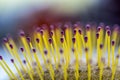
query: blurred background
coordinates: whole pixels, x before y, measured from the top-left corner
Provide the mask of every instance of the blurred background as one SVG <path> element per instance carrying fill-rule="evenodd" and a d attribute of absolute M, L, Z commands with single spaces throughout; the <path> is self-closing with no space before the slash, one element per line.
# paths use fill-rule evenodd
<path fill-rule="evenodd" d="M 57 22 L 61 22 L 70 21 L 74 23 L 75 21 L 90 22 L 97 22 L 95 23 L 103 22 L 108 25 L 116 24 L 120 24 L 120 7 L 119 9 L 120 1 L 118 0 L 0 0 L 0 39 L 8 33 L 10 33 L 13 35 L 19 31 L 19 29 L 23 29 L 27 31 L 31 30 L 33 29 L 31 27 L 35 26 L 39 26 L 43 24 L 51 24 Z"/>

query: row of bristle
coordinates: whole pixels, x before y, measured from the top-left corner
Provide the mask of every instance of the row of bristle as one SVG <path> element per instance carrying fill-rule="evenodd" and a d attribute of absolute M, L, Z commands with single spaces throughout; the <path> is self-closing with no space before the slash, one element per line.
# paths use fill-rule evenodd
<path fill-rule="evenodd" d="M 21 71 L 18 67 L 17 64 L 20 64 L 21 69 L 25 72 L 24 73 L 27 71 L 29 75 L 31 80 L 34 80 L 33 75 L 34 72 L 32 64 L 34 61 L 34 59 L 37 64 L 37 68 L 36 66 L 37 72 L 41 80 L 44 80 L 43 75 L 44 75 L 44 71 L 41 62 L 41 57 L 39 60 L 39 53 L 42 57 L 42 59 L 44 62 L 45 67 L 48 69 L 52 80 L 54 80 L 55 75 L 53 66 L 51 65 L 54 64 L 56 69 L 58 70 L 61 59 L 63 59 L 62 68 L 63 68 L 64 80 L 67 80 L 67 70 L 69 66 L 71 58 L 71 52 L 75 54 L 73 54 L 75 57 L 75 76 L 76 80 L 78 80 L 80 76 L 79 71 L 79 66 L 80 66 L 79 62 L 82 58 L 84 53 L 86 56 L 86 62 L 88 73 L 88 80 L 91 80 L 91 65 L 93 53 L 94 50 L 96 50 L 97 58 L 97 63 L 100 70 L 99 75 L 99 79 L 102 80 L 103 69 L 105 65 L 105 54 L 107 51 L 107 66 L 112 68 L 112 75 L 111 80 L 113 80 L 115 75 L 116 70 L 118 65 L 118 61 L 120 53 L 120 50 L 119 45 L 116 45 L 119 43 L 118 30 L 119 32 L 118 27 L 115 27 L 114 30 L 111 31 L 110 27 L 108 25 L 104 30 L 104 27 L 102 25 L 97 28 L 93 27 L 88 24 L 87 23 L 86 28 L 84 31 L 83 29 L 84 28 L 76 24 L 73 26 L 75 26 L 74 29 L 70 26 L 69 25 L 65 25 L 65 30 L 63 30 L 59 27 L 55 28 L 53 27 L 55 26 L 51 25 L 51 30 L 46 29 L 42 28 L 38 28 L 33 32 L 33 36 L 29 37 L 26 38 L 25 34 L 22 30 L 20 33 L 20 46 L 23 45 L 20 49 L 24 56 L 25 60 L 22 61 L 20 55 L 18 54 L 19 52 L 19 46 L 17 46 L 11 37 L 7 38 L 4 38 L 4 43 L 5 47 L 9 52 L 12 56 L 11 62 L 12 62 L 16 69 L 22 80 L 25 80 Z M 16 75 L 14 73 L 10 68 L 2 57 L 1 55 L 0 57 L 0 64 L 5 71 L 11 79 L 17 79 Z M 117 48 L 118 46 L 118 52 L 116 58 L 115 57 L 115 51 Z M 111 60 L 112 62 L 112 66 L 111 65 Z M 111 59 L 112 56 L 112 61 Z M 32 49 L 32 53 L 31 51 Z"/>

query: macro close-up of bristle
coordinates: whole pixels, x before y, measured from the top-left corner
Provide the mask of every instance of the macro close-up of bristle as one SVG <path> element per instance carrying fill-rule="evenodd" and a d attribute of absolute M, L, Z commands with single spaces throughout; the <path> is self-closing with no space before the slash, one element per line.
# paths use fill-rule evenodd
<path fill-rule="evenodd" d="M 0 0 L 0 80 L 120 80 L 120 0 Z"/>
<path fill-rule="evenodd" d="M 89 23 L 83 25 L 79 23 L 71 24 L 73 23 L 67 22 L 69 23 L 54 25 L 55 24 L 49 25 L 50 26 L 46 25 L 45 24 L 38 27 L 36 27 L 32 29 L 33 31 L 29 33 L 25 32 L 22 30 L 15 34 L 18 34 L 17 39 L 13 39 L 12 35 L 7 35 L 7 36 L 3 38 L 3 42 L 2 43 L 3 47 L 6 52 L 6 55 L 4 56 L 0 55 L 0 66 L 5 72 L 8 76 L 10 80 L 120 80 L 120 49 L 120 39 L 119 35 L 120 35 L 119 25 L 109 26 L 107 26 L 103 23 L 97 24 L 99 25 L 94 25 Z M 6 56 L 8 60 L 9 61 L 7 61 L 3 58 Z M 11 65 L 7 64 L 10 63 Z"/>

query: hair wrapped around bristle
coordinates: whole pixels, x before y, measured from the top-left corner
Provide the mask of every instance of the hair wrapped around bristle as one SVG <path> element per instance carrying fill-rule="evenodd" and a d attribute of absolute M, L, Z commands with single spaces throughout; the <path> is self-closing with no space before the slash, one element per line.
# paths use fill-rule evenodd
<path fill-rule="evenodd" d="M 7 37 L 3 39 L 5 49 L 10 53 L 11 57 L 9 57 L 12 64 L 13 65 L 8 65 L 4 59 L 3 56 L 0 56 L 0 65 L 8 75 L 10 79 L 17 80 L 24 80 L 28 79 L 33 80 L 63 80 L 115 80 L 120 80 L 119 59 L 120 53 L 120 49 L 119 42 L 120 44 L 119 35 L 119 27 L 120 26 L 116 25 L 112 27 L 106 26 L 103 24 L 98 25 L 98 27 L 94 26 L 96 25 L 89 24 L 83 25 L 77 24 L 71 25 L 73 24 L 69 24 L 65 24 L 60 26 L 52 25 L 48 26 L 44 25 L 40 27 L 42 28 L 37 28 L 32 32 L 31 36 L 26 36 L 25 32 L 21 30 L 19 34 L 19 38 L 18 42 L 14 42 L 14 41 L 11 37 Z M 14 66 L 19 76 L 16 75 L 9 66 Z"/>

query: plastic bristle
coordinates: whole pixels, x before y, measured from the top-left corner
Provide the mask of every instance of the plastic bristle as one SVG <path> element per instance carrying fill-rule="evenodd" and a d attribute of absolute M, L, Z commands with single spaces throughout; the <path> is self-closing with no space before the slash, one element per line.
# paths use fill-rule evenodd
<path fill-rule="evenodd" d="M 3 38 L 3 42 L 5 50 L 10 53 L 8 57 L 13 58 L 9 60 L 17 71 L 17 75 L 11 67 L 8 67 L 12 65 L 8 64 L 6 59 L 2 58 L 8 55 L 7 54 L 3 57 L 4 53 L 0 55 L 0 65 L 10 78 L 10 80 L 26 80 L 27 78 L 31 80 L 49 80 L 47 79 L 54 80 L 71 80 L 69 79 L 78 80 L 97 80 L 95 79 L 104 80 L 120 80 L 119 75 L 120 73 L 119 68 L 120 62 L 119 64 L 120 52 L 120 44 L 119 29 L 119 25 L 114 25 L 113 27 L 109 26 L 105 26 L 102 22 L 97 27 L 97 24 L 92 24 L 90 23 L 84 26 L 84 24 L 80 23 L 79 22 L 72 25 L 71 22 L 66 22 L 65 24 L 57 23 L 49 25 L 50 24 L 44 24 L 40 26 L 35 26 L 32 33 L 31 31 L 30 34 L 24 34 L 27 32 L 21 31 L 19 33 L 19 39 L 15 39 L 15 42 L 11 36 Z M 107 66 L 108 68 L 105 67 Z"/>

